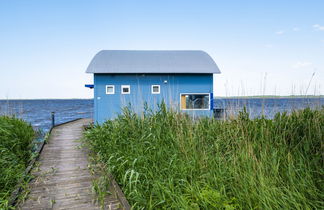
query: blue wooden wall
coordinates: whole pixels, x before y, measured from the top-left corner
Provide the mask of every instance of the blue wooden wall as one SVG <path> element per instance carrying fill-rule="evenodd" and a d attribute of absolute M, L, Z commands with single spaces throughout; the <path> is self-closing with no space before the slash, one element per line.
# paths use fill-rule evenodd
<path fill-rule="evenodd" d="M 108 119 L 112 119 L 121 113 L 122 108 L 130 104 L 137 113 L 141 113 L 143 110 L 145 101 L 151 109 L 156 110 L 158 105 L 163 99 L 168 106 L 178 110 L 180 109 L 180 93 L 213 93 L 213 74 L 94 74 L 94 106 L 95 121 L 101 123 Z M 194 116 L 212 116 L 212 110 L 182 110 L 182 111 Z M 131 91 L 129 95 L 125 94 L 121 94 L 121 85 L 130 85 Z M 160 85 L 161 94 L 151 94 L 151 85 Z M 106 93 L 106 85 L 115 85 L 115 94 L 111 95 Z"/>

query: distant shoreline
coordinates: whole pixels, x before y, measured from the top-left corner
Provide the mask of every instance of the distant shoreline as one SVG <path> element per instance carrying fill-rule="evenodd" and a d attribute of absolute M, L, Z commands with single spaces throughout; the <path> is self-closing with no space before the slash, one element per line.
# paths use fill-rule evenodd
<path fill-rule="evenodd" d="M 268 95 L 262 96 L 256 95 L 258 96 L 230 96 L 226 97 L 222 96 L 214 96 L 214 98 L 227 99 L 285 99 L 302 98 L 324 98 L 324 95 L 316 95 L 318 96 L 310 95 L 300 95 L 286 96 L 282 96 Z"/>
<path fill-rule="evenodd" d="M 263 95 L 257 95 L 255 96 L 227 96 L 229 97 L 223 96 L 214 96 L 215 99 L 283 99 L 302 98 L 324 98 L 324 95 L 297 95 L 285 96 L 267 95 L 261 96 Z M 33 101 L 42 100 L 93 100 L 93 98 L 42 98 L 38 99 L 0 99 L 0 101 L 24 101 L 29 100 Z"/>
<path fill-rule="evenodd" d="M 42 100 L 93 100 L 93 98 L 44 98 L 42 99 L 0 99 L 0 101 L 16 101 L 29 100 L 33 101 Z"/>

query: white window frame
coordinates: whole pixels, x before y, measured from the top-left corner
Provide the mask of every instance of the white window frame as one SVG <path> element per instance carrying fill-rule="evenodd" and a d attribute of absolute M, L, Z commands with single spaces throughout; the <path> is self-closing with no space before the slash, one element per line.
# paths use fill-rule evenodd
<path fill-rule="evenodd" d="M 130 86 L 131 85 L 121 85 L 121 94 L 130 94 L 131 91 Z M 128 92 L 124 92 L 123 90 L 124 88 L 128 88 L 129 91 Z"/>
<path fill-rule="evenodd" d="M 160 85 L 152 85 L 151 88 L 151 93 L 154 94 L 160 94 L 161 90 L 160 89 Z M 154 92 L 154 87 L 158 87 L 159 91 L 158 92 Z"/>
<path fill-rule="evenodd" d="M 106 94 L 109 95 L 115 94 L 115 85 L 106 85 Z M 109 92 L 107 91 L 108 87 L 112 87 L 113 88 L 113 92 Z"/>
<path fill-rule="evenodd" d="M 198 110 L 196 111 L 200 110 L 203 111 L 210 110 L 211 104 L 210 105 L 211 101 L 211 94 L 209 93 L 180 93 L 180 101 L 179 99 L 180 110 Z M 209 109 L 182 109 L 181 104 L 181 96 L 184 95 L 209 95 L 208 108 Z"/>

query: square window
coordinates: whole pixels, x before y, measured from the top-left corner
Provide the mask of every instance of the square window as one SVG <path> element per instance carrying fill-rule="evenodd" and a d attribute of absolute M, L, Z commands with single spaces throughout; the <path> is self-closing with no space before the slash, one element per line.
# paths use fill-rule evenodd
<path fill-rule="evenodd" d="M 210 94 L 206 93 L 207 94 L 181 94 L 180 105 L 181 110 L 208 110 L 210 107 Z"/>
<path fill-rule="evenodd" d="M 160 94 L 160 85 L 152 85 L 151 91 L 152 89 L 152 94 Z"/>
<path fill-rule="evenodd" d="M 121 85 L 121 93 L 124 94 L 130 94 L 130 85 Z"/>
<path fill-rule="evenodd" d="M 106 85 L 106 94 L 115 94 L 115 86 L 113 85 Z"/>

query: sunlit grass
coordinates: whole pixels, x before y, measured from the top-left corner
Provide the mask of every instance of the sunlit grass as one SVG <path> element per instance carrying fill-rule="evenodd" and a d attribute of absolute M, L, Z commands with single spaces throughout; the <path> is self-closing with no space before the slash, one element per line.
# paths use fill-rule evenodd
<path fill-rule="evenodd" d="M 33 140 L 35 136 L 35 133 L 31 125 L 22 120 L 12 117 L 4 116 L 0 116 L 0 209 L 4 209 L 9 208 L 8 205 L 9 199 L 12 192 L 15 188 L 22 176 L 32 156 L 32 150 Z"/>
<path fill-rule="evenodd" d="M 105 123 L 101 126 L 97 125 L 86 132 L 87 143 L 98 161 L 106 165 L 107 173 L 111 173 L 120 185 L 131 205 L 136 209 L 221 209 L 225 208 L 260 209 L 318 209 L 323 208 L 323 148 L 324 108 L 317 110 L 306 109 L 288 114 L 278 114 L 271 120 L 266 118 L 250 119 L 247 112 L 242 112 L 236 119 L 222 121 L 206 118 L 193 121 L 190 117 L 169 111 L 162 105 L 159 111 L 154 113 L 148 111 L 143 116 L 139 116 L 127 109 L 116 119 Z"/>

